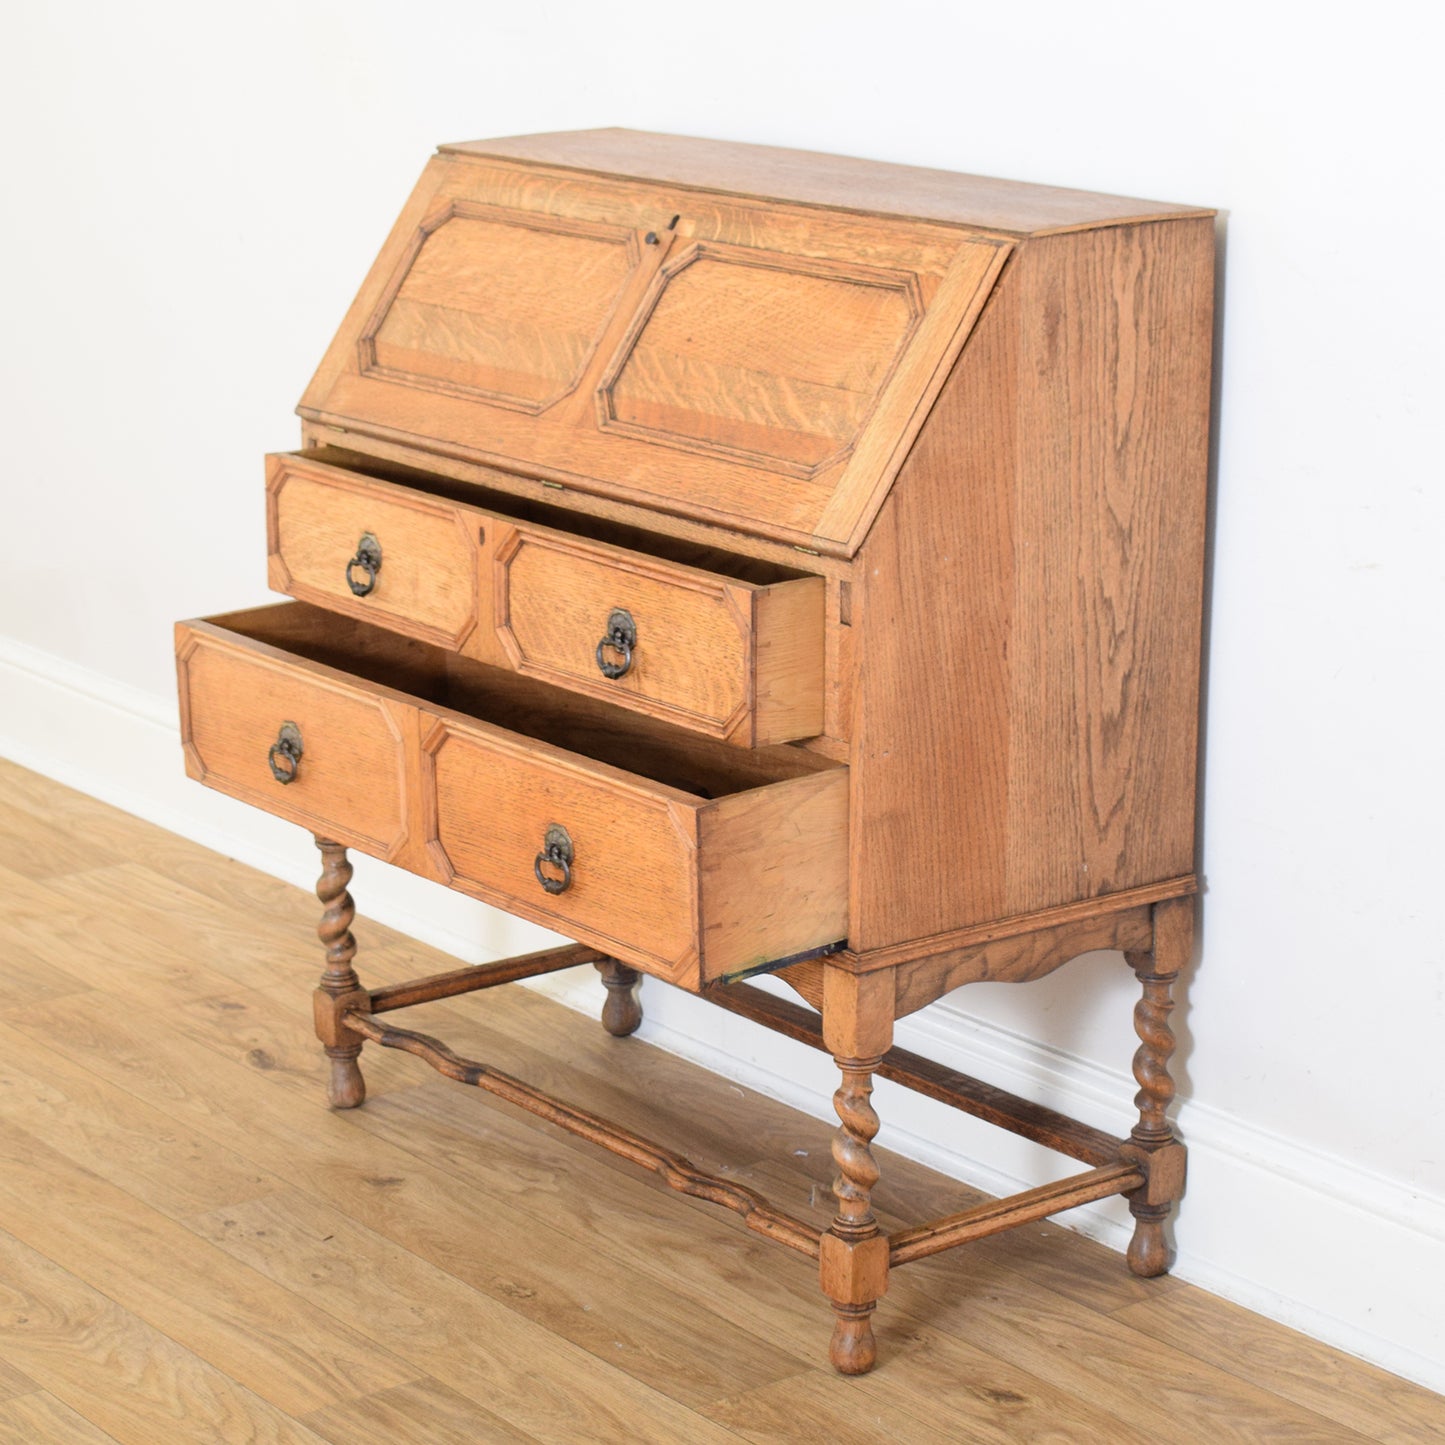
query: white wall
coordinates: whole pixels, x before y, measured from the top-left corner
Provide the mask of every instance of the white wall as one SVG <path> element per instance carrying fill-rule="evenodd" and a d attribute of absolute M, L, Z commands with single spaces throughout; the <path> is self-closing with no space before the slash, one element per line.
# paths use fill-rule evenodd
<path fill-rule="evenodd" d="M 1219 206 L 1228 216 L 1204 805 L 1205 946 L 1182 1018 L 1180 1126 L 1195 1147 L 1190 1194 L 1179 1227 L 1181 1273 L 1444 1389 L 1445 1337 L 1425 1280 L 1445 1281 L 1445 988 L 1439 927 L 1442 659 L 1445 653 L 1441 216 L 1435 62 L 1420 6 L 1325 7 L 1097 5 L 758 4 L 653 7 L 255 0 L 230 7 L 144 1 L 15 7 L 0 56 L 3 320 L 0 324 L 0 750 L 299 880 L 314 867 L 305 836 L 182 782 L 174 735 L 169 624 L 176 618 L 265 600 L 260 454 L 294 440 L 292 407 L 432 145 L 445 140 L 608 123 L 763 141 Z M 1128 1126 L 1131 978 L 1117 957 L 1097 956 L 1030 988 L 977 987 L 920 1016 L 904 1040 L 1121 1131 Z M 822 1062 L 652 985 L 652 1036 L 824 1113 L 831 1080 Z M 1029 1150 L 885 1090 L 885 1140 L 1000 1189 L 1054 1167 Z M 536 935 L 422 884 L 361 871 L 362 906 L 479 958 Z M 1083 1217 L 1085 1228 L 1117 1241 L 1119 1217 L 1106 1206 Z"/>

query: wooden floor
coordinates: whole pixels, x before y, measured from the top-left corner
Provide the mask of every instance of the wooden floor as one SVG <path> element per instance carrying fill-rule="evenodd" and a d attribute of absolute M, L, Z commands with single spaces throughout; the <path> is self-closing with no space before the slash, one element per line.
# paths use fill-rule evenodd
<path fill-rule="evenodd" d="M 368 1105 L 348 1114 L 326 1110 L 307 997 L 319 966 L 314 898 L 16 767 L 0 762 L 0 1445 L 10 1442 L 449 1442 L 1054 1442 L 1417 1441 L 1445 1439 L 1445 1401 L 1181 1283 L 1132 1279 L 1119 1256 L 1046 1222 L 899 1271 L 878 1316 L 880 1367 L 865 1379 L 839 1379 L 825 1363 L 830 1316 L 810 1264 L 746 1232 L 734 1217 L 666 1191 L 649 1176 L 400 1055 L 367 1048 Z M 611 1115 L 822 1220 L 829 1195 L 828 1128 L 515 986 L 410 1012 L 405 1023 Z M 957 1184 L 882 1151 L 884 1222 L 943 1213 L 972 1201 Z M 441 970 L 451 961 L 363 919 L 358 967 L 371 984 Z"/>

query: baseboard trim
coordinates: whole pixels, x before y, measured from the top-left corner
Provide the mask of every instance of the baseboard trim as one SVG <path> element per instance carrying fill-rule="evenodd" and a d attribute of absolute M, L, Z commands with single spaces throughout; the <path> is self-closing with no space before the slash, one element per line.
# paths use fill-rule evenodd
<path fill-rule="evenodd" d="M 1335 1156 L 1277 1135 L 1191 1099 L 1177 1116 L 1191 1149 L 1190 1185 L 1181 1214 L 1179 1276 L 1436 1391 L 1445 1392 L 1445 1329 L 1420 1281 L 1445 1277 L 1445 1202 Z M 316 866 L 297 829 L 190 783 L 183 775 L 176 716 L 172 702 L 5 637 L 0 637 L 0 755 L 297 886 L 312 887 Z M 899 1024 L 900 1044 L 1120 1134 L 1130 1126 L 1133 1078 L 977 1019 L 947 1001 Z M 643 1039 L 820 1119 L 832 1119 L 833 1068 L 825 1057 L 711 1005 L 648 981 Z M 884 1082 L 876 1095 L 886 1127 L 880 1143 L 993 1194 L 1011 1193 L 1056 1178 L 1068 1165 L 1056 1156 Z M 545 945 L 552 935 L 422 880 L 358 857 L 357 891 L 368 917 L 469 962 L 481 962 Z M 1120 1201 L 1106 1201 L 1062 1215 L 1058 1222 L 1122 1250 L 1129 1232 Z M 564 1003 L 595 1014 L 599 995 L 589 971 L 586 979 L 555 976 L 532 985 Z M 1346 1237 L 1368 1270 L 1352 1276 L 1334 1243 Z"/>

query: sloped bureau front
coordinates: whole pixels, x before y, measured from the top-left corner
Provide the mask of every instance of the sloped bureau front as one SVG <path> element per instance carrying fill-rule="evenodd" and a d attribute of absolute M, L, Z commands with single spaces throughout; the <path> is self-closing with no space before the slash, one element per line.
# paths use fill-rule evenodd
<path fill-rule="evenodd" d="M 567 486 L 840 555 L 856 550 L 1011 250 L 1008 240 L 956 226 L 783 205 L 443 154 L 431 162 L 298 408 L 308 420 L 486 465 L 517 468 Z"/>

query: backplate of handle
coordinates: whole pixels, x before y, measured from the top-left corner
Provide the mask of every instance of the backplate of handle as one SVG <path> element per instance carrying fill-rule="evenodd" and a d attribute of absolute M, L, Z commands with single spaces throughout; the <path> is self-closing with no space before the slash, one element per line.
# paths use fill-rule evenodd
<path fill-rule="evenodd" d="M 633 664 L 633 654 L 637 644 L 637 630 L 635 622 L 630 613 L 624 609 L 613 609 L 608 616 L 606 633 L 597 645 L 595 655 L 597 666 L 604 676 L 615 680 L 627 674 Z M 614 661 L 608 653 L 620 656 L 621 661 Z"/>
<path fill-rule="evenodd" d="M 547 893 L 556 895 L 568 890 L 572 881 L 573 843 L 566 829 L 559 824 L 550 824 L 546 830 L 542 849 L 536 856 L 534 863 L 534 872 L 538 881 Z M 544 871 L 545 867 L 560 873 L 560 877 Z"/>
<path fill-rule="evenodd" d="M 304 750 L 300 731 L 296 724 L 288 721 L 282 724 L 276 741 L 269 747 L 268 760 L 273 777 L 281 784 L 289 784 L 296 779 Z"/>
<path fill-rule="evenodd" d="M 364 598 L 374 590 L 382 563 L 382 553 L 378 539 L 369 532 L 362 535 L 358 543 L 356 553 L 347 565 L 345 575 L 348 586 L 353 594 Z"/>

